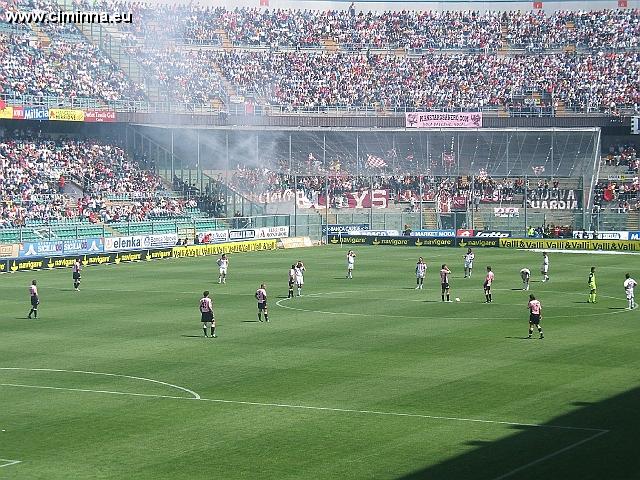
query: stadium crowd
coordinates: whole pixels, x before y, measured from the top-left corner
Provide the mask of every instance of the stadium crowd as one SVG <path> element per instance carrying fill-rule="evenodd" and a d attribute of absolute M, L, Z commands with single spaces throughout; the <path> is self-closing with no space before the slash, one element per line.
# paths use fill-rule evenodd
<path fill-rule="evenodd" d="M 217 45 L 221 42 L 218 31 L 224 30 L 233 44 L 246 46 L 293 47 L 319 47 L 324 39 L 330 39 L 343 47 L 355 49 L 371 48 L 446 49 L 461 49 L 479 51 L 495 51 L 505 46 L 531 50 L 558 49 L 572 44 L 580 48 L 605 50 L 637 48 L 640 36 L 640 15 L 637 9 L 618 9 L 545 12 L 541 11 L 434 11 L 357 11 L 353 4 L 347 9 L 319 11 L 258 8 L 236 8 L 208 7 L 190 4 L 156 5 L 139 2 L 131 3 L 118 0 L 106 0 L 95 2 L 88 0 L 76 0 L 75 5 L 106 11 L 133 11 L 137 21 L 126 27 L 139 39 L 172 38 L 176 41 L 193 44 L 203 43 Z"/>
<path fill-rule="evenodd" d="M 0 94 L 12 96 L 54 97 L 58 96 L 72 99 L 79 98 L 88 98 L 106 101 L 129 99 L 137 100 L 144 98 L 143 88 L 130 82 L 123 71 L 97 47 L 86 42 L 80 43 L 53 39 L 48 47 L 41 46 L 29 33 L 8 35 L 0 33 Z"/>
<path fill-rule="evenodd" d="M 17 132 L 5 138 L 0 131 L 0 181 L 2 192 L 0 199 L 0 226 L 10 227 L 23 225 L 31 221 L 44 221 L 74 219 L 108 222 L 125 220 L 138 220 L 183 215 L 185 207 L 189 207 L 188 201 L 166 198 L 160 194 L 164 188 L 160 178 L 149 172 L 142 170 L 128 158 L 124 151 L 118 146 L 91 139 L 46 138 L 30 132 Z M 72 183 L 76 186 L 76 193 L 80 197 L 74 204 L 69 197 L 63 195 Z M 128 201 L 109 201 L 108 196 L 124 198 Z"/>

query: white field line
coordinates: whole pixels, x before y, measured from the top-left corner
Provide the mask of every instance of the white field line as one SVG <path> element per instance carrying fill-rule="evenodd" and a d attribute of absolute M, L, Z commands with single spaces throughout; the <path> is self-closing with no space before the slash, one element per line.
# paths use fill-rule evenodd
<path fill-rule="evenodd" d="M 174 387 L 192 394 L 191 397 L 176 396 L 128 392 L 45 386 L 22 384 L 0 383 L 0 386 L 22 388 L 76 392 L 152 398 L 184 400 L 265 407 L 346 413 L 365 415 L 399 417 L 461 422 L 465 422 L 523 427 L 578 431 L 595 432 L 593 435 L 531 462 L 493 480 L 501 480 L 542 462 L 568 451 L 609 432 L 609 430 L 585 427 L 565 426 L 560 425 L 527 423 L 470 418 L 442 416 L 408 413 L 353 409 L 279 403 L 273 403 L 203 398 L 192 390 L 167 383 L 133 376 L 93 372 L 53 369 L 45 369 L 6 367 L 0 367 L 1 370 L 12 370 L 77 373 L 103 375 L 139 379 Z M 0 468 L 16 464 L 22 462 L 15 460 L 3 460 L 8 463 L 0 465 Z"/>
<path fill-rule="evenodd" d="M 282 308 L 302 312 L 329 315 L 356 316 L 392 318 L 417 319 L 422 319 L 427 318 L 424 316 L 417 317 L 413 316 L 384 314 L 374 313 L 376 314 L 362 313 L 352 313 L 325 311 L 300 308 L 284 305 L 283 302 L 303 298 L 304 297 L 284 298 L 277 301 L 276 305 Z M 317 293 L 311 293 L 306 295 L 306 297 L 317 298 L 323 295 L 336 297 L 340 294 L 357 293 L 367 293 L 379 291 L 383 291 L 387 292 L 390 290 L 367 290 L 366 292 L 362 291 L 350 291 Z M 618 314 L 626 312 L 623 310 L 610 311 L 580 314 L 581 317 L 600 316 L 605 316 Z M 449 320 L 482 320 L 487 318 L 486 315 L 475 317 L 462 317 L 458 316 L 452 317 L 437 316 L 438 319 Z M 574 318 L 576 315 L 545 315 L 545 318 L 551 318 L 555 319 L 562 318 Z M 451 302 L 451 306 L 458 303 L 465 304 L 476 303 L 486 305 L 484 302 Z M 583 293 L 573 292 L 565 292 L 565 294 L 572 295 L 584 295 Z M 599 296 L 603 298 L 610 298 L 620 300 L 616 297 L 601 295 Z M 493 291 L 509 291 L 512 289 L 493 289 Z M 553 292 L 547 291 L 537 290 L 537 292 Z M 498 305 L 514 305 L 512 304 L 500 304 Z M 523 309 L 526 305 L 522 303 Z M 414 300 L 405 300 L 408 301 L 416 301 Z"/>
<path fill-rule="evenodd" d="M 207 402 L 281 408 L 363 414 L 382 416 L 391 416 L 466 422 L 544 428 L 601 432 L 605 430 L 593 428 L 526 423 L 505 421 L 431 415 L 396 412 L 389 412 L 373 410 L 367 410 L 301 405 L 233 400 L 203 398 L 198 395 L 189 397 L 116 391 L 47 386 L 11 383 L 0 383 L 0 386 L 39 389 L 91 393 L 167 399 L 202 401 Z M 22 369 L 36 371 L 49 371 L 46 369 Z"/>
<path fill-rule="evenodd" d="M 559 455 L 595 439 L 609 432 L 609 430 L 601 430 L 590 436 L 549 454 L 526 464 L 502 475 L 493 480 L 501 480 L 512 476 L 513 475 L 529 468 Z"/>
<path fill-rule="evenodd" d="M 22 463 L 21 461 L 17 460 L 1 459 L 0 457 L 0 462 L 3 462 L 0 464 L 0 468 L 2 468 L 17 464 Z"/>
<path fill-rule="evenodd" d="M 8 367 L 0 367 L 0 370 L 23 371 L 31 371 L 54 372 L 74 373 L 99 376 L 105 376 L 125 378 L 149 382 L 166 386 L 183 391 L 190 394 L 195 399 L 200 399 L 200 395 L 190 389 L 169 383 L 142 377 L 119 374 L 106 373 L 89 371 L 68 370 L 62 369 L 36 368 Z"/>

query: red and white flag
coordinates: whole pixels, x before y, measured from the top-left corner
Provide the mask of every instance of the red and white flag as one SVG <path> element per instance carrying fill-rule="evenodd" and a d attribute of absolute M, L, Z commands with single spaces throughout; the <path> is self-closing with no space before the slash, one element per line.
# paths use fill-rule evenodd
<path fill-rule="evenodd" d="M 367 156 L 366 165 L 370 167 L 378 168 L 382 168 L 387 166 L 387 163 L 380 157 L 369 154 Z"/>

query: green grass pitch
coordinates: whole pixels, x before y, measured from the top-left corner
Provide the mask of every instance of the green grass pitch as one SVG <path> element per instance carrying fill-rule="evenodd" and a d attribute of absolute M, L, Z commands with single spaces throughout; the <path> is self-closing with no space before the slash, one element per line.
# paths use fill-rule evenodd
<path fill-rule="evenodd" d="M 550 283 L 540 283 L 541 253 L 478 248 L 472 279 L 463 279 L 463 249 L 359 247 L 353 280 L 346 280 L 346 248 L 330 247 L 231 255 L 228 284 L 218 285 L 215 257 L 85 268 L 80 292 L 73 291 L 70 269 L 0 275 L 0 479 L 390 479 L 631 479 L 640 477 L 638 446 L 640 394 L 640 310 L 627 311 L 622 283 L 625 271 L 640 277 L 640 258 L 627 255 L 550 254 Z M 526 266 L 532 270 L 532 292 L 542 301 L 545 339 L 526 340 L 528 292 L 520 291 L 519 269 Z M 218 339 L 203 338 L 196 305 L 204 289 L 212 290 L 218 327 Z M 301 258 L 307 267 L 303 297 L 286 300 L 288 267 Z M 452 298 L 461 297 L 461 303 L 440 303 L 438 269 L 443 262 L 452 267 Z M 266 281 L 271 323 L 257 323 L 254 291 Z M 39 320 L 27 320 L 29 282 L 37 278 L 41 299 Z M 486 264 L 495 269 L 494 304 L 485 305 L 482 286 Z M 424 291 L 416 291 L 414 269 L 418 255 L 424 255 L 429 267 Z M 591 265 L 597 266 L 598 304 L 587 304 L 587 276 Z"/>

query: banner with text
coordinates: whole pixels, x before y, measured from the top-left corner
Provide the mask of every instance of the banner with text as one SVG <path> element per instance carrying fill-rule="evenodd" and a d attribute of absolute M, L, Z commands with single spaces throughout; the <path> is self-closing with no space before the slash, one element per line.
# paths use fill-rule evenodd
<path fill-rule="evenodd" d="M 168 247 L 176 245 L 178 240 L 178 234 L 157 234 L 155 235 L 143 235 L 123 237 L 108 237 L 104 239 L 104 250 L 108 252 L 113 251 L 120 251 L 155 248 Z"/>
<path fill-rule="evenodd" d="M 48 119 L 54 121 L 65 121 L 82 122 L 85 118 L 84 110 L 69 109 L 48 109 Z"/>
<path fill-rule="evenodd" d="M 405 114 L 407 128 L 482 128 L 482 113 L 478 112 L 414 112 Z"/>
<path fill-rule="evenodd" d="M 494 207 L 494 216 L 497 217 L 507 217 L 505 218 L 514 217 L 518 217 L 520 216 L 519 209 L 518 207 Z"/>
<path fill-rule="evenodd" d="M 423 237 L 456 237 L 456 231 L 451 229 L 452 230 L 426 230 L 415 230 L 411 232 L 410 236 Z"/>
<path fill-rule="evenodd" d="M 111 123 L 116 121 L 116 112 L 111 110 L 88 110 L 84 112 L 84 121 L 92 123 Z"/>
<path fill-rule="evenodd" d="M 640 242 L 635 241 L 615 240 L 582 240 L 576 239 L 572 240 L 530 239 L 506 239 L 502 238 L 500 240 L 500 247 L 506 248 L 527 249 L 558 250 L 592 250 L 615 251 L 621 251 L 640 252 Z"/>
<path fill-rule="evenodd" d="M 375 189 L 371 191 L 368 190 L 359 192 L 348 192 L 338 195 L 331 195 L 330 207 L 335 208 L 352 208 L 356 209 L 367 208 L 374 208 L 383 209 L 388 207 L 390 196 L 388 191 L 383 189 Z M 322 194 L 318 196 L 318 205 L 324 207 L 326 204 L 325 196 Z"/>
<path fill-rule="evenodd" d="M 528 208 L 547 210 L 574 210 L 580 208 L 582 193 L 581 191 L 572 189 L 542 190 L 533 189 L 528 193 L 527 204 Z"/>
<path fill-rule="evenodd" d="M 365 223 L 358 224 L 330 224 L 322 226 L 322 235 L 325 236 L 328 234 L 331 235 L 337 235 L 348 234 L 355 231 L 367 230 L 369 229 L 369 225 Z"/>
<path fill-rule="evenodd" d="M 629 232 L 625 231 L 588 231 L 584 230 L 582 231 L 573 231 L 573 238 L 576 239 L 611 240 L 629 240 Z"/>

